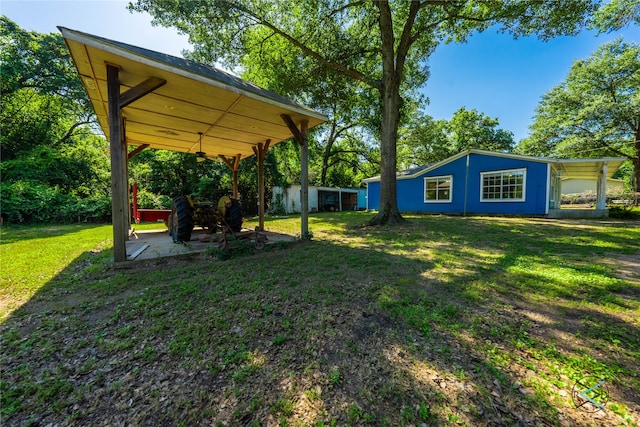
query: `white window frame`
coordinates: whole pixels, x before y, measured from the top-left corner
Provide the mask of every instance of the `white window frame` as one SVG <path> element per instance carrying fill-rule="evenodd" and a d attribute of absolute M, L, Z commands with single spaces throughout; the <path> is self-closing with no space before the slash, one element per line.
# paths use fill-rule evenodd
<path fill-rule="evenodd" d="M 440 176 L 433 176 L 425 177 L 424 180 L 423 195 L 424 193 L 424 203 L 452 203 L 453 185 L 453 175 L 442 175 Z M 450 184 L 449 195 L 448 199 L 427 200 L 427 182 L 430 181 L 436 180 L 437 183 L 440 179 L 444 180 L 448 180 Z M 436 189 L 436 196 L 438 193 Z"/>
<path fill-rule="evenodd" d="M 493 171 L 481 172 L 480 183 L 480 202 L 526 202 L 526 182 L 527 168 L 520 168 L 518 169 L 499 170 Z M 503 195 L 504 187 L 503 178 L 504 174 L 516 173 L 517 172 L 522 172 L 522 197 L 518 198 L 504 198 Z M 501 198 L 484 198 L 485 178 L 488 175 L 499 175 L 501 182 L 500 184 Z"/>

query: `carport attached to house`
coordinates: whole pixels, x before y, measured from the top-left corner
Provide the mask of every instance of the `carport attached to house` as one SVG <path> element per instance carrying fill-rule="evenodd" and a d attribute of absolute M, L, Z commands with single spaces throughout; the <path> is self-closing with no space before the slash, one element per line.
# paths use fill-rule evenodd
<path fill-rule="evenodd" d="M 61 31 L 102 128 L 110 143 L 113 206 L 114 258 L 116 262 L 125 262 L 129 223 L 128 159 L 147 148 L 206 154 L 208 158 L 219 157 L 234 171 L 234 194 L 237 198 L 237 172 L 240 160 L 255 154 L 258 158 L 259 170 L 259 195 L 260 228 L 264 222 L 264 194 L 263 161 L 269 146 L 294 136 L 301 146 L 303 192 L 308 186 L 307 175 L 307 130 L 327 120 L 324 115 L 297 104 L 288 99 L 250 84 L 232 75 L 202 64 L 61 27 Z M 308 217 L 303 213 L 301 228 L 304 235 L 308 230 Z M 128 145 L 138 147 L 129 153 Z"/>

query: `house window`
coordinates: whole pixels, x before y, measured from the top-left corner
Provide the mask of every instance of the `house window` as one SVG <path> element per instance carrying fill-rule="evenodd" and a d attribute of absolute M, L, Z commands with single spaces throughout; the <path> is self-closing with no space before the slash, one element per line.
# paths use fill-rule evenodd
<path fill-rule="evenodd" d="M 516 170 L 510 170 L 481 173 L 481 201 L 489 202 L 494 201 L 525 201 L 525 195 L 526 169 L 518 169 Z"/>
<path fill-rule="evenodd" d="M 430 177 L 424 178 L 425 184 L 425 203 L 436 202 L 451 202 L 452 198 L 452 174 L 447 176 Z"/>

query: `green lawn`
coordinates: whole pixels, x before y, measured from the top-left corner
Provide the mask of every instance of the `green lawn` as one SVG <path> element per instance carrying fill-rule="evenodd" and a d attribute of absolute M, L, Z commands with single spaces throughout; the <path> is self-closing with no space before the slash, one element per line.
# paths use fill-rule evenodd
<path fill-rule="evenodd" d="M 515 218 L 407 217 L 407 223 L 399 227 L 358 228 L 371 214 L 353 212 L 312 215 L 309 221 L 314 240 L 275 246 L 254 254 L 241 253 L 225 261 L 215 260 L 212 253 L 132 264 L 132 268 L 112 268 L 110 226 L 59 226 L 2 230 L 0 252 L 2 259 L 1 417 L 8 424 L 53 423 L 88 425 L 107 423 L 178 425 L 638 425 L 640 410 L 640 223 L 631 221 L 562 221 Z M 609 395 L 605 409 L 594 413 L 590 405 L 576 408 L 571 393 L 576 381 L 591 385 L 602 379 Z M 266 219 L 268 230 L 299 233 L 299 217 Z"/>

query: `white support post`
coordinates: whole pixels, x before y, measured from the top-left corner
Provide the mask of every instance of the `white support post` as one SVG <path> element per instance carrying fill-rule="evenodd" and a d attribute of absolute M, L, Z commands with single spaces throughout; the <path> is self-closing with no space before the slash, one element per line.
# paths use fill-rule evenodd
<path fill-rule="evenodd" d="M 605 161 L 602 165 L 598 174 L 597 183 L 596 206 L 597 210 L 606 210 L 606 180 L 608 169 L 607 163 Z"/>
<path fill-rule="evenodd" d="M 554 204 L 556 209 L 561 209 L 562 184 L 562 175 L 560 170 L 558 170 L 556 174 L 556 181 L 554 199 Z"/>

